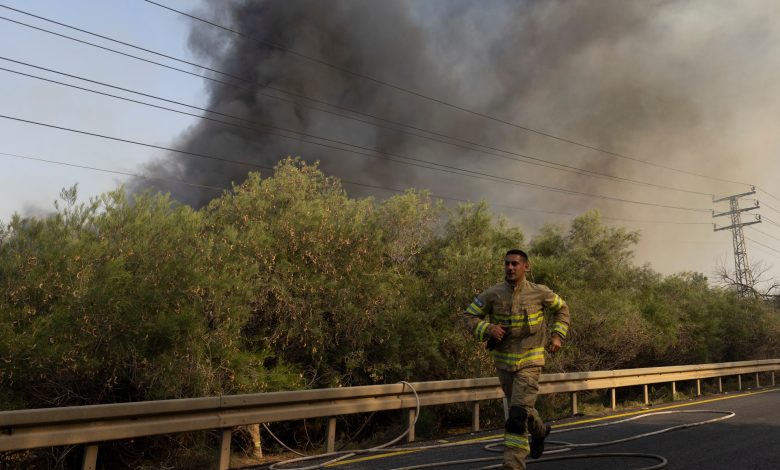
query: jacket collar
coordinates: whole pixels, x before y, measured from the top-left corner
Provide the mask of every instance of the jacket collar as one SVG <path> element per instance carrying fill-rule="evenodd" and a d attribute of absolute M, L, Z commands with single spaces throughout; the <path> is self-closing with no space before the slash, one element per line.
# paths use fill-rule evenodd
<path fill-rule="evenodd" d="M 504 283 L 510 290 L 514 291 L 519 289 L 520 291 L 524 290 L 529 286 L 530 282 L 526 279 L 522 281 L 515 284 L 511 284 L 511 283 L 505 280 L 504 279 Z"/>

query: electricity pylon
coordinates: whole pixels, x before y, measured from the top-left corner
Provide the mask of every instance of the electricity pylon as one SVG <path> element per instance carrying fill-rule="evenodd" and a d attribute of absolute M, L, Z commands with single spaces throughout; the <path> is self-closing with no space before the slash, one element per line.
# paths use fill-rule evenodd
<path fill-rule="evenodd" d="M 719 227 L 714 223 L 714 231 L 728 230 L 732 230 L 735 268 L 735 278 L 739 294 L 744 297 L 754 294 L 753 288 L 754 280 L 749 264 L 742 227 L 759 223 L 761 223 L 761 219 L 760 215 L 755 215 L 756 219 L 752 221 L 746 222 L 741 222 L 741 213 L 760 208 L 757 200 L 754 206 L 745 208 L 739 208 L 739 198 L 755 194 L 755 187 L 751 187 L 751 191 L 749 192 L 724 197 L 716 199 L 713 196 L 713 203 L 716 203 L 728 200 L 730 205 L 730 210 L 726 212 L 717 213 L 713 210 L 712 214 L 713 218 L 729 215 L 731 216 L 731 225 L 723 227 Z"/>

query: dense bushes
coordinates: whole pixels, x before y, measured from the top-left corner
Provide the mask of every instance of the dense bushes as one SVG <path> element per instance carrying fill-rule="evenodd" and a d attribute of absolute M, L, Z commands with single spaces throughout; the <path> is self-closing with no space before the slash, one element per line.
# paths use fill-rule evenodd
<path fill-rule="evenodd" d="M 338 181 L 299 161 L 286 160 L 269 179 L 254 175 L 201 210 L 193 210 L 154 193 L 128 199 L 120 190 L 84 204 L 76 204 L 75 190 L 63 191 L 63 205 L 55 215 L 40 219 L 15 218 L 0 231 L 0 404 L 5 409 L 155 399 L 311 387 L 341 386 L 492 375 L 492 365 L 484 352 L 458 326 L 461 308 L 479 291 L 501 279 L 501 257 L 509 246 L 530 247 L 534 279 L 557 290 L 571 305 L 574 323 L 568 347 L 548 365 L 548 370 L 567 371 L 748 359 L 778 355 L 779 313 L 759 300 L 743 300 L 730 290 L 712 287 L 702 275 L 689 272 L 666 277 L 632 262 L 631 251 L 640 234 L 602 226 L 597 213 L 586 213 L 573 221 L 570 228 L 547 226 L 529 244 L 519 229 L 493 217 L 484 203 L 447 210 L 423 192 L 410 191 L 381 202 L 347 197 Z"/>

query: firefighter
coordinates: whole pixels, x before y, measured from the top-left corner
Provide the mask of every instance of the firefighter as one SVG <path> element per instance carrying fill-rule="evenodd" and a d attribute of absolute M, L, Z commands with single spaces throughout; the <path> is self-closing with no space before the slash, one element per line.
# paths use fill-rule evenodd
<path fill-rule="evenodd" d="M 494 359 L 500 383 L 509 405 L 504 442 L 504 469 L 515 470 L 526 468 L 525 460 L 529 453 L 532 458 L 539 458 L 544 450 L 544 441 L 551 430 L 551 426 L 543 422 L 534 406 L 538 392 L 538 382 L 544 362 L 545 344 L 552 353 L 559 351 L 568 333 L 570 318 L 568 307 L 563 299 L 546 286 L 529 282 L 525 277 L 530 268 L 529 257 L 524 251 L 511 248 L 504 257 L 505 281 L 489 288 L 477 296 L 465 310 L 469 331 L 480 341 L 485 341 Z M 553 315 L 549 336 L 546 330 L 543 313 L 545 308 Z"/>

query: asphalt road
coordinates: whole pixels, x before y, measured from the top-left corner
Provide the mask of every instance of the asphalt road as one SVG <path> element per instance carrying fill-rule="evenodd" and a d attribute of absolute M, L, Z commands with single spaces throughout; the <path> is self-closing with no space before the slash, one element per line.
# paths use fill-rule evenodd
<path fill-rule="evenodd" d="M 555 453 L 553 444 L 543 458 L 561 456 L 608 453 L 657 454 L 668 460 L 668 469 L 741 469 L 780 469 L 780 387 L 725 395 L 710 396 L 699 400 L 670 404 L 597 418 L 581 418 L 555 423 L 554 432 L 548 440 L 572 443 L 595 443 L 622 439 L 671 427 L 726 417 L 726 413 L 708 413 L 703 410 L 711 410 L 734 413 L 733 417 L 702 425 L 678 429 L 625 442 Z M 328 467 L 345 470 L 389 470 L 415 465 L 466 459 L 495 459 L 490 461 L 431 467 L 453 469 L 475 469 L 500 463 L 500 453 L 486 451 L 480 439 L 500 436 L 501 429 L 487 432 L 471 434 L 454 438 L 449 442 L 466 441 L 470 444 L 453 447 L 435 447 L 428 450 L 403 453 L 403 446 L 390 455 L 370 455 L 355 456 Z M 529 470 L 569 470 L 596 469 L 625 470 L 651 467 L 660 461 L 647 457 L 594 457 L 552 461 L 530 461 Z M 578 428 L 604 423 L 615 423 L 610 425 L 585 429 Z M 685 411 L 681 413 L 668 413 L 642 416 L 661 411 Z M 637 416 L 643 417 L 620 423 L 614 422 Z M 442 443 L 438 442 L 414 443 L 418 446 Z M 294 464 L 283 468 L 295 468 Z"/>

